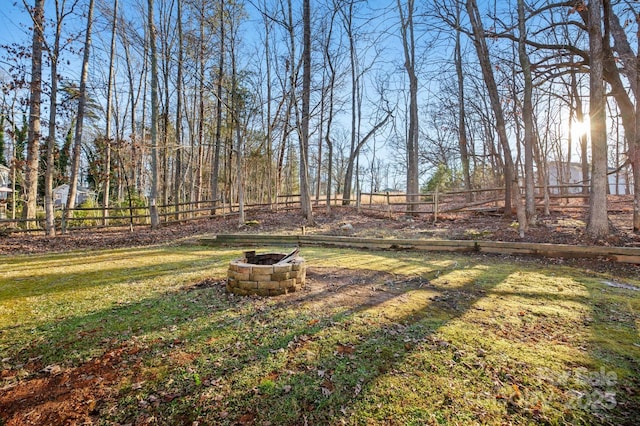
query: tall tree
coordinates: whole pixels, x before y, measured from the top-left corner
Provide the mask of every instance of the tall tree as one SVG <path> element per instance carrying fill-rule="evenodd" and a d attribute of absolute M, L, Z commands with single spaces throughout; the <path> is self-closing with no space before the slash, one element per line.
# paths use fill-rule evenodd
<path fill-rule="evenodd" d="M 156 30 L 154 22 L 154 0 L 148 0 L 148 28 L 150 49 L 151 93 L 151 124 L 150 128 L 151 144 L 151 170 L 152 178 L 149 204 L 151 224 L 152 229 L 158 228 L 159 222 L 158 206 L 157 206 L 159 180 L 158 141 L 158 69 L 156 37 Z"/>
<path fill-rule="evenodd" d="M 159 165 L 159 174 L 162 181 L 159 185 L 161 193 L 160 197 L 162 205 L 165 206 L 169 205 L 170 177 L 171 172 L 169 164 L 170 148 L 169 140 L 170 132 L 170 115 L 169 113 L 172 95 L 169 88 L 172 77 L 171 72 L 173 35 L 174 27 L 173 12 L 175 1 L 161 5 L 159 16 L 159 25 L 158 25 L 160 37 L 160 56 L 161 62 L 160 66 L 161 74 L 163 102 L 159 102 L 162 106 L 162 111 L 159 116 L 162 118 L 161 129 L 161 143 L 159 149 L 159 158 L 161 162 Z"/>
<path fill-rule="evenodd" d="M 328 90 L 329 92 L 327 120 L 325 137 L 325 141 L 328 149 L 326 162 L 327 166 L 326 206 L 327 213 L 330 213 L 331 209 L 332 176 L 333 172 L 333 152 L 332 129 L 334 110 L 334 98 L 336 79 L 336 68 L 333 62 L 333 54 L 330 49 L 332 41 L 332 37 L 337 8 L 334 0 L 334 6 L 328 30 L 328 32 L 323 48 L 324 58 L 329 71 L 329 75 Z"/>
<path fill-rule="evenodd" d="M 131 190 L 139 196 L 142 186 L 142 168 L 141 161 L 143 149 L 142 141 L 144 141 L 145 125 L 141 126 L 141 135 L 138 135 L 138 115 L 140 98 L 145 98 L 148 69 L 148 55 L 142 53 L 142 69 L 136 71 L 133 48 L 136 40 L 143 45 L 145 53 L 148 49 L 148 35 L 146 30 L 144 36 L 140 37 L 137 32 L 133 32 L 129 26 L 120 25 L 120 41 L 124 55 L 128 91 L 129 125 L 131 131 L 129 144 L 131 149 L 126 157 L 131 159 L 128 166 L 121 164 L 123 169 L 122 173 L 125 177 L 131 208 Z M 145 106 L 143 99 L 142 112 L 142 123 L 145 119 Z M 118 157 L 124 159 L 122 153 L 118 150 Z"/>
<path fill-rule="evenodd" d="M 198 63 L 198 90 L 197 94 L 198 98 L 198 128 L 197 132 L 198 150 L 196 165 L 196 169 L 193 199 L 196 203 L 200 202 L 202 197 L 204 150 L 205 126 L 205 103 L 206 53 L 205 25 L 206 17 L 206 2 L 202 0 L 200 5 L 199 16 L 199 40 Z"/>
<path fill-rule="evenodd" d="M 470 165 L 468 149 L 468 139 L 466 125 L 466 113 L 465 90 L 464 82 L 465 76 L 463 70 L 461 39 L 461 5 L 456 0 L 455 5 L 455 38 L 454 59 L 456 70 L 458 89 L 458 140 L 464 185 L 465 190 L 471 191 L 471 182 Z M 470 202 L 471 193 L 466 197 Z"/>
<path fill-rule="evenodd" d="M 588 194 L 589 190 L 587 184 L 589 180 L 588 143 L 587 132 L 582 132 L 579 136 L 580 153 L 581 161 L 582 183 L 582 194 Z M 584 123 L 585 117 L 583 109 L 583 102 L 580 95 L 576 75 L 577 71 L 573 69 L 571 70 L 570 85 L 571 88 L 570 97 L 572 99 L 571 108 L 575 109 L 575 115 L 577 123 Z M 568 158 L 568 162 L 570 163 L 572 159 Z"/>
<path fill-rule="evenodd" d="M 70 211 L 76 206 L 76 198 L 79 175 L 80 160 L 84 123 L 88 95 L 87 88 L 89 61 L 91 48 L 94 0 L 90 0 L 87 16 L 87 23 L 85 37 L 81 75 L 78 96 L 78 107 L 76 119 L 76 127 L 75 132 L 69 189 L 64 215 L 66 222 L 70 217 Z"/>
<path fill-rule="evenodd" d="M 301 194 L 300 198 L 302 214 L 305 220 L 309 223 L 313 222 L 311 199 L 309 183 L 309 132 L 310 110 L 311 76 L 311 20 L 309 0 L 303 0 L 303 51 L 302 55 L 303 65 L 302 98 L 302 114 L 300 142 L 300 188 Z"/>
<path fill-rule="evenodd" d="M 518 29 L 519 33 L 518 42 L 518 54 L 524 80 L 524 97 L 522 105 L 522 116 L 524 127 L 525 193 L 525 209 L 527 224 L 533 227 L 536 223 L 535 189 L 534 182 L 533 151 L 533 146 L 535 142 L 534 137 L 533 105 L 532 101 L 533 87 L 531 65 L 527 51 L 526 41 L 527 37 L 526 25 L 525 8 L 524 0 L 518 0 L 517 6 L 518 14 Z"/>
<path fill-rule="evenodd" d="M 588 6 L 588 22 L 590 65 L 589 71 L 590 77 L 590 95 L 589 108 L 592 162 L 591 179 L 591 189 L 589 201 L 589 215 L 587 225 L 587 233 L 594 238 L 600 238 L 606 236 L 609 231 L 607 204 L 607 144 L 605 98 L 603 73 L 604 61 L 603 44 L 607 42 L 607 38 L 603 41 L 603 34 L 601 26 L 603 21 L 603 0 L 590 0 Z"/>
<path fill-rule="evenodd" d="M 512 214 L 511 210 L 514 203 L 517 209 L 520 235 L 523 236 L 527 225 L 521 205 L 517 176 L 507 134 L 503 109 L 498 90 L 488 49 L 485 38 L 485 34 L 477 4 L 475 0 L 466 0 L 466 6 L 473 32 L 472 40 L 476 50 L 490 103 L 494 115 L 496 132 L 503 151 L 504 161 L 505 205 L 505 216 L 508 217 Z"/>
<path fill-rule="evenodd" d="M 113 6 L 112 25 L 108 79 L 107 84 L 107 92 L 105 137 L 104 156 L 104 170 L 103 209 L 103 224 L 107 224 L 108 211 L 110 198 L 111 176 L 111 146 L 113 140 L 111 136 L 112 105 L 115 65 L 116 36 L 118 4 L 118 0 L 114 0 Z"/>
<path fill-rule="evenodd" d="M 182 20 L 182 0 L 177 0 L 177 20 L 178 42 L 178 54 L 176 84 L 176 100 L 175 131 L 176 147 L 175 158 L 174 185 L 174 207 L 176 214 L 176 219 L 179 219 L 179 212 L 183 183 L 183 153 L 182 142 L 183 138 L 182 127 L 182 108 L 183 86 L 184 52 L 184 40 Z"/>
<path fill-rule="evenodd" d="M 61 51 L 61 39 L 64 20 L 68 15 L 72 13 L 78 1 L 73 1 L 69 9 L 66 9 L 66 0 L 56 0 L 55 8 L 56 12 L 55 31 L 53 43 L 48 50 L 50 69 L 50 80 L 51 90 L 49 102 L 49 113 L 48 134 L 46 142 L 46 166 L 44 183 L 45 185 L 45 196 L 44 200 L 45 214 L 45 231 L 48 236 L 55 236 L 55 215 L 54 210 L 53 187 L 54 178 L 57 170 L 55 162 L 56 140 L 57 115 L 58 73 L 58 64 Z"/>
<path fill-rule="evenodd" d="M 634 182 L 633 187 L 634 193 L 633 216 L 633 231 L 640 234 L 640 11 L 636 11 L 637 41 L 638 47 L 636 61 L 636 108 L 635 127 L 636 131 L 634 141 L 630 144 L 631 148 L 630 152 L 632 161 Z"/>
<path fill-rule="evenodd" d="M 222 143 L 222 139 L 223 117 L 222 113 L 223 107 L 223 87 L 225 64 L 225 53 L 224 49 L 225 43 L 225 0 L 220 0 L 219 21 L 220 53 L 219 51 L 216 90 L 216 120 L 214 155 L 211 180 L 213 208 L 213 214 L 215 214 L 218 203 L 219 193 L 218 182 L 220 170 L 220 155 Z"/>
<path fill-rule="evenodd" d="M 241 127 L 243 124 L 241 117 L 242 102 L 239 88 L 237 62 L 238 30 L 236 23 L 232 18 L 229 34 L 230 44 L 229 42 L 231 65 L 231 110 L 233 119 L 232 120 L 235 132 L 235 140 L 236 167 L 237 189 L 239 212 L 239 226 L 245 225 L 245 192 L 243 179 L 244 177 L 243 171 L 244 165 L 243 157 L 244 149 L 243 129 Z"/>
<path fill-rule="evenodd" d="M 264 126 L 266 130 L 265 141 L 267 152 L 267 187 L 267 202 L 270 208 L 273 208 L 273 133 L 272 116 L 275 124 L 277 118 L 273 117 L 272 105 L 273 99 L 272 62 L 272 46 L 271 42 L 272 26 L 271 18 L 265 13 L 268 9 L 267 1 L 263 0 L 262 6 L 263 10 L 264 36 L 264 50 L 266 78 L 266 110 L 262 110 L 265 115 Z M 285 97 L 282 96 L 280 106 L 285 102 Z"/>
<path fill-rule="evenodd" d="M 419 201 L 419 173 L 418 166 L 419 146 L 418 142 L 419 132 L 418 107 L 417 95 L 418 89 L 418 80 L 416 72 L 414 24 L 413 18 L 414 10 L 414 0 L 408 0 L 406 4 L 406 15 L 401 0 L 397 0 L 398 11 L 400 16 L 400 25 L 404 56 L 404 65 L 409 81 L 409 106 L 408 129 L 406 146 L 407 150 L 407 174 L 406 178 L 407 186 L 407 213 L 416 213 L 418 208 L 417 204 Z"/>
<path fill-rule="evenodd" d="M 23 219 L 34 220 L 36 216 L 39 155 L 39 148 L 41 136 L 41 125 L 40 118 L 42 83 L 42 57 L 44 37 L 44 0 L 35 0 L 34 6 L 31 11 L 31 15 L 33 23 L 33 29 L 31 63 L 31 75 L 29 103 L 29 117 L 27 151 L 27 155 L 25 179 L 25 202 L 22 214 Z M 30 227 L 31 221 L 26 225 Z"/>
<path fill-rule="evenodd" d="M 355 1 L 349 0 L 346 5 L 346 8 L 341 6 L 339 10 L 342 16 L 344 29 L 349 43 L 349 53 L 351 81 L 351 127 L 350 150 L 349 160 L 347 165 L 343 189 L 343 205 L 350 205 L 352 183 L 353 179 L 353 172 L 356 155 L 356 145 L 358 138 L 358 124 L 359 118 L 358 114 L 359 110 L 358 105 L 361 105 L 358 101 L 359 97 L 358 88 L 360 83 L 359 78 L 358 62 L 356 46 L 356 36 L 354 22 L 354 5 Z"/>

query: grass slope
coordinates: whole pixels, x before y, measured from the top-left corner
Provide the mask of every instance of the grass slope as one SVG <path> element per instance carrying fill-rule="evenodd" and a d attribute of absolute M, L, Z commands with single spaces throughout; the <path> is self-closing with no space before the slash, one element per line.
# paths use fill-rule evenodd
<path fill-rule="evenodd" d="M 240 250 L 185 246 L 158 247 L 47 255 L 4 257 L 0 269 L 0 418 L 7 424 L 41 420 L 52 424 L 91 419 L 103 424 L 343 424 L 634 424 L 640 416 L 640 291 L 608 286 L 605 281 L 640 287 L 640 281 L 563 267 L 511 261 L 488 256 L 305 248 L 302 253 L 310 267 L 308 290 L 271 299 L 234 297 L 223 290 L 228 261 L 240 255 Z"/>

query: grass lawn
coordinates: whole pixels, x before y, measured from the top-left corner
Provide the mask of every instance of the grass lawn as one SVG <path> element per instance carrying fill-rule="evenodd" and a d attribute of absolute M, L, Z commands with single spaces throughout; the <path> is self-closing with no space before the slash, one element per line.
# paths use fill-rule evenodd
<path fill-rule="evenodd" d="M 301 292 L 271 298 L 239 297 L 227 294 L 223 286 L 229 260 L 241 256 L 242 249 L 221 249 L 186 245 L 1 258 L 0 267 L 0 424 L 180 424 L 193 425 L 226 424 L 261 425 L 390 424 L 394 425 L 541 424 L 637 424 L 640 414 L 640 291 L 619 286 L 640 287 L 640 278 L 617 277 L 568 267 L 487 256 L 316 248 L 301 249 L 308 266 L 307 287 Z"/>

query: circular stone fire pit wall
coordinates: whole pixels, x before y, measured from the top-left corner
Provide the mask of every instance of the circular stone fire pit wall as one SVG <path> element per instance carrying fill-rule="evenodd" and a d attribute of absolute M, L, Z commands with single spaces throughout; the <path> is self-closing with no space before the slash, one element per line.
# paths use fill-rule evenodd
<path fill-rule="evenodd" d="M 285 258 L 286 254 L 272 253 L 256 255 L 254 251 L 244 253 L 246 257 L 230 261 L 228 272 L 227 290 L 238 295 L 250 295 L 271 296 L 284 294 L 297 291 L 304 286 L 306 273 L 305 260 L 299 256 L 280 264 L 277 263 Z"/>

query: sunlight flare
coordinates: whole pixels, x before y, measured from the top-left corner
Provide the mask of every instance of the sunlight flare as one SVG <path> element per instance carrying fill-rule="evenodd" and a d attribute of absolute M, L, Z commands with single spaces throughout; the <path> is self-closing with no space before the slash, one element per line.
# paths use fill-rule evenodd
<path fill-rule="evenodd" d="M 585 116 L 583 120 L 581 121 L 576 120 L 572 121 L 571 126 L 571 131 L 573 136 L 578 138 L 588 134 L 590 130 L 590 121 L 588 116 Z"/>

